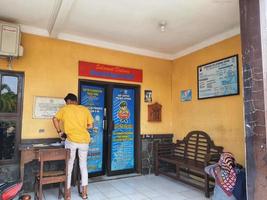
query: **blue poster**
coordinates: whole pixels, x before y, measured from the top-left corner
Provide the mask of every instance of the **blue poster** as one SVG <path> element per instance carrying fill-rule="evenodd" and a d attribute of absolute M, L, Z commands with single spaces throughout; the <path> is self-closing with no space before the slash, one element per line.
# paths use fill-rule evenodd
<path fill-rule="evenodd" d="M 187 101 L 191 101 L 192 99 L 192 90 L 190 89 L 186 90 L 182 90 L 181 93 L 181 101 L 183 102 Z"/>
<path fill-rule="evenodd" d="M 90 86 L 86 85 L 82 85 L 81 88 L 81 104 L 85 106 L 90 110 L 92 115 L 94 119 L 94 124 L 92 129 L 88 129 L 91 137 L 91 142 L 89 146 L 88 159 L 88 165 L 87 163 L 88 169 L 88 173 L 94 173 L 103 171 L 103 129 L 104 107 L 104 92 L 105 92 L 103 87 Z"/>
<path fill-rule="evenodd" d="M 112 112 L 114 124 L 114 129 L 112 133 L 111 156 L 111 171 L 123 170 L 130 169 L 134 169 L 134 123 L 135 125 L 134 118 L 134 89 L 130 89 L 114 88 L 113 91 L 113 107 Z"/>

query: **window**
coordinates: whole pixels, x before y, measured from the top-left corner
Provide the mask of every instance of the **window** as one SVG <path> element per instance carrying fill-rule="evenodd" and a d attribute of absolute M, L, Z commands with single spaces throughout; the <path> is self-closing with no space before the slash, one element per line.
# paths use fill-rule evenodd
<path fill-rule="evenodd" d="M 14 159 L 15 151 L 16 132 L 16 122 L 14 121 L 1 121 L 0 119 L 0 147 L 1 145 L 0 152 L 0 160 L 3 160 Z"/>
<path fill-rule="evenodd" d="M 17 110 L 17 103 L 18 81 L 18 77 L 10 76 L 2 76 L 1 86 L 0 97 L 0 112 L 2 112 L 15 113 Z"/>
<path fill-rule="evenodd" d="M 21 114 L 22 100 L 23 82 L 24 74 L 20 72 L 17 72 L 0 70 L 0 164 L 16 162 L 18 158 L 18 143 L 20 142 L 21 134 L 21 124 L 22 112 Z"/>

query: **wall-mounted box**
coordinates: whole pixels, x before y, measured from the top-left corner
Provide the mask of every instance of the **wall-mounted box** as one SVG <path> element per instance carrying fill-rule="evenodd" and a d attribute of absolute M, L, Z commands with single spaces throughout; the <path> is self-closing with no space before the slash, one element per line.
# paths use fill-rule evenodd
<path fill-rule="evenodd" d="M 0 56 L 10 56 L 15 57 L 19 56 L 19 52 L 20 40 L 21 36 L 20 35 L 20 26 L 16 24 L 9 23 L 1 21 L 0 22 Z"/>
<path fill-rule="evenodd" d="M 148 105 L 148 121 L 151 122 L 161 122 L 162 110 L 162 105 L 156 102 L 156 103 Z"/>

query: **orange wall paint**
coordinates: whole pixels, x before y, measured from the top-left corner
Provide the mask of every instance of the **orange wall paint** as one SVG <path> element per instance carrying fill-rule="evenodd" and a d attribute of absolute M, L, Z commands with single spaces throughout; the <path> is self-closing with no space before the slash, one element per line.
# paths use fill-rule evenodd
<path fill-rule="evenodd" d="M 24 56 L 14 61 L 14 65 L 13 69 L 16 71 L 25 71 L 24 99 L 22 127 L 22 139 L 37 138 L 44 138 L 57 137 L 57 133 L 53 127 L 51 120 L 41 119 L 32 119 L 34 96 L 64 97 L 69 92 L 78 93 L 78 78 L 86 79 L 83 77 L 78 77 L 78 61 L 80 60 L 106 64 L 134 68 L 142 69 L 144 79 L 141 85 L 141 133 L 164 133 L 172 131 L 171 120 L 171 78 L 172 62 L 170 61 L 142 56 L 105 49 L 59 40 L 31 35 L 29 34 L 22 34 L 22 44 L 25 50 Z M 153 92 L 153 102 L 158 102 L 163 105 L 163 114 L 161 123 L 152 123 L 147 122 L 147 103 L 144 103 L 144 89 L 151 89 Z M 7 69 L 7 64 L 5 60 L 0 59 L 0 69 Z M 45 129 L 45 133 L 38 133 L 38 129 Z"/>
<path fill-rule="evenodd" d="M 142 69 L 143 71 L 143 83 L 141 83 L 141 134 L 154 133 L 175 133 L 175 139 L 182 139 L 190 130 L 203 130 L 207 132 L 215 142 L 215 144 L 224 146 L 225 150 L 233 152 L 240 163 L 244 163 L 244 132 L 243 125 L 242 78 L 241 49 L 240 36 L 234 37 L 195 52 L 191 54 L 175 60 L 171 61 L 142 56 L 90 46 L 54 39 L 27 34 L 22 34 L 22 44 L 25 50 L 23 57 L 14 61 L 14 70 L 25 72 L 24 100 L 23 105 L 22 134 L 22 139 L 37 138 L 44 138 L 57 137 L 57 134 L 52 125 L 51 120 L 32 118 L 34 100 L 34 96 L 64 97 L 69 91 L 77 94 L 78 88 L 78 78 L 85 79 L 85 77 L 78 77 L 78 60 Z M 202 100 L 197 100 L 197 66 L 203 64 L 235 54 L 239 54 L 239 69 L 240 95 Z M 159 102 L 162 106 L 162 123 L 147 123 L 147 103 L 144 103 L 144 90 L 149 89 L 153 91 L 153 102 Z M 186 89 L 192 89 L 193 95 L 192 101 L 182 103 L 180 100 L 180 91 Z M 7 69 L 7 62 L 0 58 L 0 69 Z M 38 129 L 45 129 L 44 133 L 38 133 Z"/>
<path fill-rule="evenodd" d="M 236 36 L 231 38 L 210 46 L 178 59 L 174 61 L 172 77 L 172 90 L 173 95 L 172 99 L 173 109 L 172 118 L 175 123 L 173 126 L 173 131 L 177 139 L 182 139 L 189 131 L 196 130 L 202 130 L 207 132 L 214 141 L 216 145 L 222 145 L 226 151 L 232 152 L 240 163 L 244 164 L 244 147 L 243 106 L 243 89 L 242 74 L 241 51 L 241 45 L 240 36 Z M 240 93 L 239 95 L 201 100 L 197 100 L 197 66 L 230 56 L 238 53 L 239 57 L 239 79 Z M 180 90 L 192 89 L 192 101 L 186 102 L 180 102 Z"/>

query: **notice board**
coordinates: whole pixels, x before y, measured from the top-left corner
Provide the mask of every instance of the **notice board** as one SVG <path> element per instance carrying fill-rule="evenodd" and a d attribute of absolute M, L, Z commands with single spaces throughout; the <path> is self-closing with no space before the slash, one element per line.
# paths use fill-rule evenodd
<path fill-rule="evenodd" d="M 238 55 L 234 55 L 229 57 L 206 64 L 198 66 L 197 72 L 198 80 L 198 99 L 202 99 L 218 97 L 226 96 L 235 95 L 239 94 L 239 87 L 238 64 Z"/>
<path fill-rule="evenodd" d="M 65 105 L 65 102 L 63 98 L 53 97 L 49 97 L 35 96 L 34 98 L 33 117 L 33 118 L 42 119 L 49 119 L 53 117 L 59 109 Z"/>

